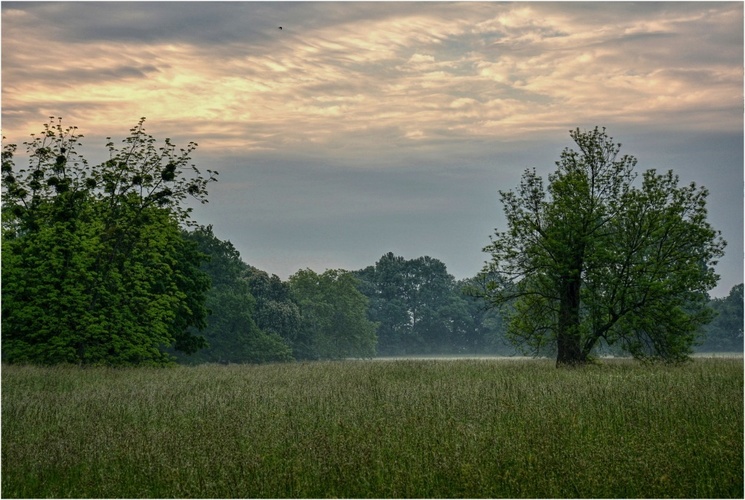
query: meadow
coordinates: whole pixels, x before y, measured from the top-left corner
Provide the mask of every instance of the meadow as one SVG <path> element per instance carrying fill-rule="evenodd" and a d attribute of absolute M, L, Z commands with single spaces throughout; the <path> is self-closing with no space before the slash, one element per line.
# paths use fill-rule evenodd
<path fill-rule="evenodd" d="M 2 370 L 2 497 L 183 497 L 355 498 L 410 497 L 630 497 L 743 498 L 743 359 L 734 359 L 699 359 L 680 366 L 648 365 L 617 359 L 581 369 L 556 369 L 550 360 L 423 360 L 363 361 L 120 369 L 3 365 Z"/>

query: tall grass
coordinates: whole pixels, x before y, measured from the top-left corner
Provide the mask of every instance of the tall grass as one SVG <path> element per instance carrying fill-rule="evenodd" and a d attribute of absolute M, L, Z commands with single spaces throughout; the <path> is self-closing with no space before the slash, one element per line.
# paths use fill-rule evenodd
<path fill-rule="evenodd" d="M 2 497 L 665 497 L 743 497 L 743 365 L 741 360 L 698 360 L 683 366 L 642 365 L 622 360 L 580 370 L 556 370 L 551 362 L 475 360 L 439 361 L 340 362 L 251 366 L 203 366 L 168 369 L 89 369 L 4 366 L 2 370 Z"/>

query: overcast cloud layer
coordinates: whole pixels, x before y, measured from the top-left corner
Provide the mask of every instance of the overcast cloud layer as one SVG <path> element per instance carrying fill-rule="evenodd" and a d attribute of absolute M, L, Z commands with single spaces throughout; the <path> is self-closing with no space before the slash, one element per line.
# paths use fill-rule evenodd
<path fill-rule="evenodd" d="M 190 2 L 138 3 L 2 2 L 2 128 L 8 141 L 21 143 L 51 116 L 60 116 L 83 131 L 90 161 L 101 159 L 106 136 L 121 137 L 144 115 L 149 133 L 181 143 L 197 141 L 196 164 L 220 170 L 220 182 L 212 187 L 209 205 L 194 210 L 198 222 L 213 224 L 217 236 L 233 241 L 247 263 L 285 277 L 304 267 L 360 269 L 389 251 L 410 258 L 427 255 L 441 259 L 458 279 L 475 275 L 487 256 L 480 251 L 496 227 L 505 227 L 496 191 L 515 187 L 527 166 L 548 174 L 569 140 L 568 129 L 602 126 L 640 161 L 637 168 L 675 169 L 683 181 L 704 184 L 710 189 L 710 219 L 730 244 L 718 269 L 723 278 L 712 294 L 722 296 L 743 279 L 743 3 L 298 3 Z"/>

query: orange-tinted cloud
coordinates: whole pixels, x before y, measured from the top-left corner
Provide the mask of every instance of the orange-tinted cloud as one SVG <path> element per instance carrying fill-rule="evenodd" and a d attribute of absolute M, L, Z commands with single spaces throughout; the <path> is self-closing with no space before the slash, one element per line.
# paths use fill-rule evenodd
<path fill-rule="evenodd" d="M 445 133 L 457 137 L 514 137 L 548 128 L 562 130 L 579 124 L 616 122 L 639 123 L 653 122 L 668 127 L 728 129 L 738 124 L 742 114 L 742 4 L 702 4 L 654 11 L 629 6 L 609 24 L 590 22 L 605 7 L 595 3 L 582 9 L 556 4 L 462 4 L 427 4 L 369 18 L 339 15 L 327 24 L 316 18 L 306 27 L 301 21 L 280 31 L 273 26 L 243 39 L 234 26 L 226 26 L 225 43 L 203 42 L 198 35 L 171 34 L 163 13 L 164 34 L 140 41 L 134 36 L 65 41 L 64 4 L 51 6 L 63 22 L 46 21 L 44 8 L 27 9 L 21 4 L 3 5 L 3 117 L 6 136 L 24 135 L 37 128 L 47 115 L 64 115 L 66 120 L 94 130 L 122 131 L 141 116 L 150 116 L 151 127 L 194 137 L 203 147 L 242 150 L 278 150 L 306 143 L 334 145 L 345 142 L 375 151 L 379 142 L 374 130 L 397 130 L 399 145 L 424 139 L 442 139 Z M 128 4 L 130 15 L 119 22 L 121 28 L 148 17 L 135 15 L 142 4 Z M 216 10 L 234 8 L 229 4 L 202 4 L 206 24 Z M 247 26 L 261 23 L 242 9 Z M 159 19 L 148 19 L 157 33 Z M 116 16 L 106 22 L 116 27 Z"/>
<path fill-rule="evenodd" d="M 721 295 L 742 278 L 743 5 L 739 3 L 644 2 L 439 3 L 353 2 L 2 2 L 2 125 L 9 142 L 23 142 L 53 114 L 80 128 L 94 153 L 103 136 L 121 137 L 142 116 L 148 116 L 147 129 L 158 138 L 171 137 L 179 145 L 195 139 L 200 145 L 194 161 L 221 170 L 221 181 L 210 189 L 214 203 L 196 209 L 200 223 L 214 223 L 218 235 L 231 240 L 249 263 L 285 277 L 303 266 L 361 268 L 391 249 L 410 258 L 426 254 L 443 259 L 458 277 L 472 276 L 484 261 L 480 251 L 492 229 L 500 224 L 496 191 L 514 186 L 525 167 L 551 168 L 571 129 L 605 125 L 621 141 L 648 167 L 677 169 L 685 180 L 703 180 L 712 190 L 711 220 L 730 242 L 730 254 L 723 259 Z"/>

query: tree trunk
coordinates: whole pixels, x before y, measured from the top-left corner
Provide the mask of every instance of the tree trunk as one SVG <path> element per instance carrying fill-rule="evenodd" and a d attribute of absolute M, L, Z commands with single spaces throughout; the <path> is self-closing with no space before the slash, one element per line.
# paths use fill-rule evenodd
<path fill-rule="evenodd" d="M 574 366 L 583 364 L 587 361 L 587 357 L 582 348 L 580 330 L 580 295 L 581 285 L 580 274 L 576 272 L 575 276 L 566 276 L 561 279 L 559 315 L 557 329 L 557 342 L 558 352 L 556 366 Z"/>

